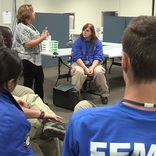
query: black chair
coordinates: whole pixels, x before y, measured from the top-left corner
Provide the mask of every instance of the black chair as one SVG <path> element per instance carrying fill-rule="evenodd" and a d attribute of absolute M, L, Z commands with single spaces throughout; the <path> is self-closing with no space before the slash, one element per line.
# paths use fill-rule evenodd
<path fill-rule="evenodd" d="M 83 94 L 83 98 L 85 101 L 86 97 L 86 93 L 92 94 L 95 95 L 102 96 L 100 94 L 95 91 L 96 90 L 91 89 L 91 83 L 93 79 L 91 76 L 87 76 L 87 78 L 84 83 L 83 86 L 82 90 Z"/>
<path fill-rule="evenodd" d="M 71 48 L 73 44 L 73 43 L 74 42 L 70 41 L 66 43 L 66 48 Z"/>
<path fill-rule="evenodd" d="M 87 78 L 84 83 L 82 88 L 83 98 L 85 101 L 86 97 L 86 93 L 87 93 L 100 96 L 101 98 L 101 95 L 95 90 L 91 88 L 91 84 L 93 79 L 91 76 L 87 76 Z M 106 70 L 104 77 L 105 75 L 106 79 L 109 91 L 110 92 L 109 82 L 107 76 L 107 72 Z M 105 59 L 102 63 L 102 64 L 105 68 L 105 62 L 106 64 Z"/>

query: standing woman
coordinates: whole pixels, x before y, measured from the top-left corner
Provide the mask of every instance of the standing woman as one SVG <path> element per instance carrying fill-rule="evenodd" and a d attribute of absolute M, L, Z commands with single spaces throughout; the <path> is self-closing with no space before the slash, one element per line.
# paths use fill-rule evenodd
<path fill-rule="evenodd" d="M 83 84 L 87 78 L 87 76 L 92 76 L 94 82 L 99 89 L 101 97 L 102 102 L 103 104 L 107 104 L 108 102 L 109 91 L 104 73 L 105 73 L 105 69 L 102 67 L 101 62 L 103 59 L 104 58 L 102 44 L 100 40 L 96 37 L 95 29 L 93 25 L 90 23 L 88 23 L 84 25 L 82 29 L 82 33 L 80 35 L 75 41 L 72 47 L 72 53 L 73 51 L 72 58 L 71 74 L 72 76 L 72 85 L 73 83 L 76 87 L 74 88 L 79 91 L 82 87 Z"/>
<path fill-rule="evenodd" d="M 41 49 L 41 42 L 48 37 L 49 34 L 47 29 L 45 28 L 42 33 L 41 36 L 38 30 L 31 24 L 35 19 L 35 13 L 33 9 L 32 5 L 23 5 L 19 7 L 17 15 L 18 24 L 16 30 L 14 34 L 13 43 L 13 48 L 17 50 L 21 59 L 22 59 L 23 65 L 23 69 L 24 81 L 23 85 L 33 89 L 34 88 L 35 93 L 39 95 L 42 99 L 43 100 L 44 96 L 43 87 L 44 77 L 43 68 L 41 62 L 41 53 L 40 55 Z"/>
<path fill-rule="evenodd" d="M 17 54 L 17 51 L 6 48 L 1 48 L 0 51 L 0 128 L 0 155 L 3 156 L 35 156 L 34 152 L 32 150 L 30 143 L 30 139 L 27 135 L 30 129 L 30 124 L 26 118 L 26 117 L 21 108 L 11 94 L 15 87 L 22 70 L 22 64 L 21 60 Z"/>

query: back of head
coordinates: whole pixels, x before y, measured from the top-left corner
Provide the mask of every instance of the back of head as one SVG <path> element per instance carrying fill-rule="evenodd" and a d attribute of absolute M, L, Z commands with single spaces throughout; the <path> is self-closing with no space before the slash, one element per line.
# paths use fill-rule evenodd
<path fill-rule="evenodd" d="M 1 26 L 0 27 L 0 31 L 4 39 L 5 46 L 8 48 L 11 48 L 12 46 L 12 32 L 10 28 L 9 27 Z"/>
<path fill-rule="evenodd" d="M 4 40 L 2 33 L 0 31 L 0 49 L 4 47 L 4 45 L 5 47 Z"/>
<path fill-rule="evenodd" d="M 125 30 L 122 38 L 123 52 L 127 53 L 130 59 L 132 71 L 134 76 L 134 81 L 137 83 L 143 82 L 147 83 L 156 80 L 156 60 L 155 62 L 156 56 L 156 17 L 152 16 L 140 16 L 138 17 L 133 19 L 126 29 Z"/>
<path fill-rule="evenodd" d="M 4 48 L 0 49 L 0 87 L 3 87 L 4 84 L 10 80 L 13 79 L 16 81 L 20 75 L 22 70 L 22 63 L 20 57 L 18 55 L 17 51 L 12 49 L 7 48 Z"/>

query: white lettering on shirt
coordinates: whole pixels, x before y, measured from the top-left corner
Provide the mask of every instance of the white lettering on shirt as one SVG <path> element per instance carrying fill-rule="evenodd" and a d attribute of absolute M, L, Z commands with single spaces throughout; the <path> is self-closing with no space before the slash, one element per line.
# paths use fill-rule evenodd
<path fill-rule="evenodd" d="M 156 144 L 151 144 L 151 146 L 150 146 L 148 151 L 146 151 L 145 146 L 145 144 L 143 143 L 133 143 L 135 144 L 129 143 L 115 143 L 99 142 L 91 142 L 90 145 L 90 150 L 91 156 L 106 156 L 106 153 L 109 153 L 109 156 L 126 156 L 130 154 L 131 154 L 131 156 L 156 156 Z M 147 152 L 147 155 L 146 154 Z"/>

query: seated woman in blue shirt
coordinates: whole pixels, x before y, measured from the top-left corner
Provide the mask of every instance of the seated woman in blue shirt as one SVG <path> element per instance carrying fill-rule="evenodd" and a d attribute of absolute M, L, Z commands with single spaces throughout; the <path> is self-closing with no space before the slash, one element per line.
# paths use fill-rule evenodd
<path fill-rule="evenodd" d="M 11 94 L 15 87 L 22 70 L 22 64 L 21 60 L 17 54 L 17 51 L 6 48 L 1 48 L 0 51 L 0 108 L 1 106 L 0 113 L 0 139 L 0 155 L 6 155 L 4 156 L 11 155 L 31 156 L 35 156 L 35 154 L 32 150 L 30 143 L 30 139 L 27 135 L 30 129 L 30 124 L 26 118 L 26 117 L 18 103 L 16 101 Z"/>
<path fill-rule="evenodd" d="M 75 88 L 78 92 L 81 89 L 83 84 L 87 78 L 87 76 L 92 76 L 94 82 L 98 88 L 99 89 L 102 101 L 103 104 L 107 104 L 108 102 L 109 91 L 106 80 L 105 75 L 105 70 L 101 64 L 100 64 L 104 57 L 102 45 L 101 41 L 96 37 L 95 29 L 93 25 L 90 23 L 88 23 L 84 25 L 82 29 L 82 34 L 81 32 L 80 37 L 77 38 L 73 44 L 72 49 L 72 67 L 71 65 L 72 85 L 73 83 L 76 87 Z"/>

